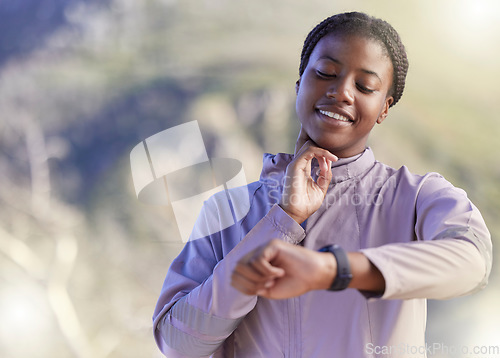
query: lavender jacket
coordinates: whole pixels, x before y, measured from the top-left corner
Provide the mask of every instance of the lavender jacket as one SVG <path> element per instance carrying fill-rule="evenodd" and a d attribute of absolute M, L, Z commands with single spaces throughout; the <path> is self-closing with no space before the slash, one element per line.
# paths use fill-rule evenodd
<path fill-rule="evenodd" d="M 485 287 L 491 269 L 492 251 L 490 235 L 478 210 L 468 199 L 465 192 L 453 186 L 438 174 L 414 175 L 405 167 L 396 170 L 376 161 L 369 147 L 358 158 L 337 161 L 332 167 L 333 179 L 322 206 L 301 227 L 276 204 L 281 194 L 285 169 L 293 157 L 287 154 L 266 155 L 260 180 L 242 189 L 249 199 L 249 212 L 235 224 L 219 230 L 213 230 L 219 223 L 226 195 L 216 195 L 206 202 L 192 233 L 198 233 L 207 228 L 212 234 L 189 241 L 169 269 L 154 314 L 154 334 L 160 350 L 168 357 L 304 357 L 408 357 L 407 348 L 421 352 L 411 357 L 425 357 L 426 299 L 445 299 L 472 293 Z M 340 292 L 313 291 L 296 298 L 281 300 L 273 300 L 242 294 L 230 285 L 230 277 L 236 262 L 253 249 L 275 238 L 315 250 L 335 242 L 348 251 L 362 251 L 385 277 L 386 289 L 382 296 L 374 296 L 351 288 Z M 232 205 L 236 207 L 241 188 L 233 190 Z"/>

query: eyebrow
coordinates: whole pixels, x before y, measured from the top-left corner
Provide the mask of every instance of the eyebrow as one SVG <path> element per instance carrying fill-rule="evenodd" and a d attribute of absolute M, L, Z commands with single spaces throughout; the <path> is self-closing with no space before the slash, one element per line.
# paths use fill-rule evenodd
<path fill-rule="evenodd" d="M 326 55 L 319 57 L 319 60 L 324 59 L 330 60 L 331 61 L 340 65 L 343 65 L 343 63 L 336 59 L 330 56 Z M 367 74 L 376 76 L 381 83 L 382 81 L 379 75 L 374 71 L 362 68 L 359 70 Z"/>

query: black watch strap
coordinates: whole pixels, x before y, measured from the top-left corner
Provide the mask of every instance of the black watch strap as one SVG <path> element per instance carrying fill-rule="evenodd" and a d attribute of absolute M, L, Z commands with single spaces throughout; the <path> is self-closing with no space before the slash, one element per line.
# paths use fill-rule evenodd
<path fill-rule="evenodd" d="M 324 247 L 319 250 L 321 252 L 329 252 L 333 254 L 336 259 L 337 263 L 337 274 L 332 284 L 328 290 L 333 291 L 338 291 L 343 290 L 347 288 L 352 279 L 352 276 L 349 261 L 346 253 L 339 245 L 333 244 L 335 245 L 329 245 Z"/>

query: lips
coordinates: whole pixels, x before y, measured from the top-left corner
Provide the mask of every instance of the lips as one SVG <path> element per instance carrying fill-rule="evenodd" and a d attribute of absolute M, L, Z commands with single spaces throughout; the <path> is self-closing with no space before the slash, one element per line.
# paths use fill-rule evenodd
<path fill-rule="evenodd" d="M 319 109 L 318 107 L 317 111 L 322 115 L 332 119 L 339 122 L 336 123 L 341 123 L 350 124 L 354 122 L 353 118 L 350 114 L 346 112 L 341 110 L 330 111 L 323 109 Z"/>
<path fill-rule="evenodd" d="M 320 113 L 334 119 L 339 120 L 345 122 L 351 122 L 351 120 L 337 113 L 329 112 L 330 111 L 319 110 Z"/>

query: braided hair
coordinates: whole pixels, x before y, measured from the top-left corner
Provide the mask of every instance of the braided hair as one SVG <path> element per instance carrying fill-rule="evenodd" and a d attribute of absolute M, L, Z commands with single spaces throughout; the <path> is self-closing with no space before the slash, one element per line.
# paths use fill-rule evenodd
<path fill-rule="evenodd" d="M 321 38 L 330 33 L 338 33 L 344 35 L 358 35 L 379 41 L 383 46 L 392 62 L 393 68 L 393 81 L 390 92 L 394 100 L 390 106 L 394 106 L 402 96 L 409 65 L 405 48 L 397 32 L 390 24 L 383 20 L 358 12 L 350 12 L 331 16 L 319 23 L 307 36 L 304 43 L 301 55 L 301 60 L 299 70 L 300 77 L 307 66 L 311 53 Z"/>

